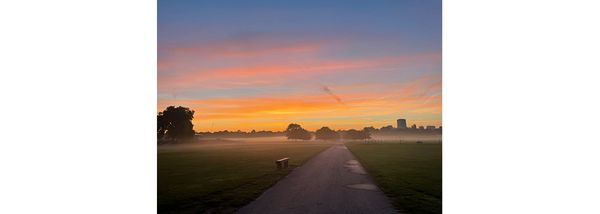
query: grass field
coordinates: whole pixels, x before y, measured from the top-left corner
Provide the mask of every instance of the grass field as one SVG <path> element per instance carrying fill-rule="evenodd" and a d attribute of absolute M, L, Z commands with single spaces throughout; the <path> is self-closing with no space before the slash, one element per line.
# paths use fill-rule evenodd
<path fill-rule="evenodd" d="M 250 142 L 225 142 L 221 143 L 210 143 L 198 145 L 168 146 L 160 146 L 158 150 L 158 213 L 230 213 L 250 202 L 260 195 L 265 190 L 289 173 L 292 169 L 330 146 L 326 143 L 294 142 L 270 142 L 266 143 Z M 274 161 L 283 157 L 290 157 L 290 169 L 284 170 L 277 170 Z"/>
<path fill-rule="evenodd" d="M 380 187 L 392 201 L 396 207 L 409 213 L 442 213 L 442 144 L 421 144 L 375 143 L 367 144 L 355 142 L 357 143 L 347 143 L 347 146 L 366 168 L 369 173 L 373 176 Z"/>

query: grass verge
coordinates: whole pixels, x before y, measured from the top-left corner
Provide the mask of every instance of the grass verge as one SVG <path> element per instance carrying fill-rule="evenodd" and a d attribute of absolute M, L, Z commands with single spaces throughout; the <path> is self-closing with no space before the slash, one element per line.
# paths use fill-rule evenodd
<path fill-rule="evenodd" d="M 158 213 L 231 213 L 258 197 L 265 190 L 287 175 L 291 170 L 330 146 L 329 144 L 319 143 L 289 143 L 241 143 L 211 144 L 194 146 L 166 147 L 158 149 Z M 277 170 L 274 161 L 283 157 L 290 157 L 290 168 L 285 170 Z"/>
<path fill-rule="evenodd" d="M 347 146 L 354 154 L 374 178 L 380 187 L 392 201 L 397 208 L 408 213 L 442 213 L 442 144 L 409 144 L 387 143 L 373 143 L 369 144 L 359 143 L 348 143 Z"/>

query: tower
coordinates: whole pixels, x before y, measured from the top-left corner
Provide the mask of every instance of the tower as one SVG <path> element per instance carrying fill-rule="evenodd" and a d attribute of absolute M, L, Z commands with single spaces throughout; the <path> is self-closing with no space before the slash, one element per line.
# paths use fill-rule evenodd
<path fill-rule="evenodd" d="M 405 119 L 398 119 L 397 122 L 397 128 L 400 129 L 405 129 L 407 128 L 406 121 Z"/>

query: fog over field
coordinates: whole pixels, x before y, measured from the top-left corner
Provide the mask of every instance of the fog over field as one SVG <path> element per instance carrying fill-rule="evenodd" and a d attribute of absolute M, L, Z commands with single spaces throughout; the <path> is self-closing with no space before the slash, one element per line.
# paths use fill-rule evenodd
<path fill-rule="evenodd" d="M 442 134 L 414 134 L 402 133 L 404 134 L 388 135 L 382 135 L 374 134 L 376 135 L 371 135 L 371 140 L 382 141 L 424 141 L 428 142 L 433 141 L 437 141 L 441 142 L 442 140 Z"/>
<path fill-rule="evenodd" d="M 201 137 L 197 138 L 197 142 L 203 144 L 213 144 L 217 143 L 222 144 L 253 143 L 274 143 L 297 142 L 303 142 L 303 140 L 289 140 L 284 136 L 275 136 L 271 137 L 233 137 L 211 138 L 207 138 Z M 371 135 L 371 141 L 401 142 L 414 142 L 418 141 L 431 142 L 442 142 L 442 134 L 418 134 L 402 133 L 400 134 L 377 134 Z M 313 139 L 305 142 L 320 142 L 323 140 L 317 140 Z M 342 139 L 338 141 L 352 141 Z"/>

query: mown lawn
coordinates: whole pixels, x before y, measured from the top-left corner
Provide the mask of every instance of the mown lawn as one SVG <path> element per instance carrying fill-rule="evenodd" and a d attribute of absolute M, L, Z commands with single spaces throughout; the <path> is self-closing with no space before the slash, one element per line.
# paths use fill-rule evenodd
<path fill-rule="evenodd" d="M 369 144 L 359 143 L 348 143 L 347 146 L 359 160 L 374 178 L 380 187 L 393 202 L 396 207 L 401 210 L 410 213 L 442 213 L 442 144 L 423 144 L 373 143 Z"/>
<path fill-rule="evenodd" d="M 324 143 L 288 142 L 282 143 L 237 143 L 213 144 L 193 146 L 172 146 L 158 147 L 158 213 L 231 213 L 258 197 L 265 190 L 289 173 L 292 169 L 330 146 Z M 274 161 L 283 157 L 290 157 L 290 170 L 277 170 Z"/>

